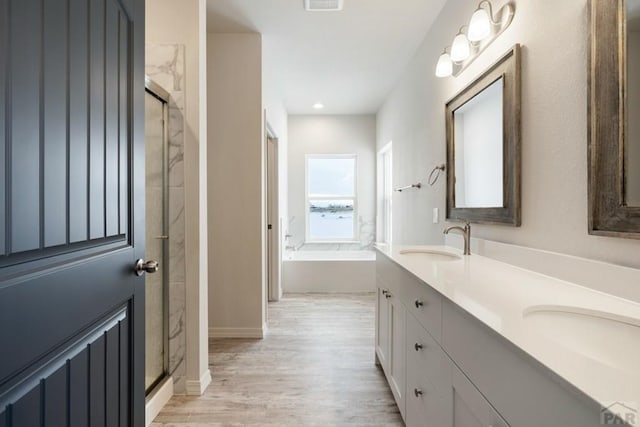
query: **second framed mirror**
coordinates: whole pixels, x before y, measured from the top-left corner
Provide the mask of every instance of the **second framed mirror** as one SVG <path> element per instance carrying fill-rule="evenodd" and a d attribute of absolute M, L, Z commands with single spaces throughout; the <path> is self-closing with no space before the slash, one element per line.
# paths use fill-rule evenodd
<path fill-rule="evenodd" d="M 520 69 L 520 46 L 516 45 L 477 79 L 446 104 L 447 168 L 447 219 L 478 223 L 501 224 L 519 226 L 521 222 L 521 204 L 520 200 L 521 146 L 520 112 L 521 96 Z"/>

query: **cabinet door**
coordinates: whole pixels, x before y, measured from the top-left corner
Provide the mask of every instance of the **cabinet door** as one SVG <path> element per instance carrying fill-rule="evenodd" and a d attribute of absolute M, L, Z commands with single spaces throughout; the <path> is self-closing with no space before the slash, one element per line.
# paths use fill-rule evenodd
<path fill-rule="evenodd" d="M 389 367 L 388 378 L 391 389 L 402 416 L 405 417 L 405 396 L 406 374 L 406 311 L 405 307 L 397 296 L 390 294 L 388 307 L 390 323 L 389 327 L 390 333 L 389 340 L 390 344 L 389 349 Z"/>
<path fill-rule="evenodd" d="M 460 370 L 454 366 L 452 372 L 453 398 L 453 427 L 510 427 L 507 423 Z"/>
<path fill-rule="evenodd" d="M 376 308 L 376 322 L 375 349 L 378 361 L 385 372 L 388 372 L 389 344 L 389 305 L 388 300 L 386 297 L 388 290 L 379 284 L 378 285 L 377 289 Z"/>

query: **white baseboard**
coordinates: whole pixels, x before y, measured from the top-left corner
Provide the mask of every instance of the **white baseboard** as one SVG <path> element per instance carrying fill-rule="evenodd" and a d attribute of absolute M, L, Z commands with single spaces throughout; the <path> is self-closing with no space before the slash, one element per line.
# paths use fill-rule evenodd
<path fill-rule="evenodd" d="M 185 386 L 187 395 L 197 396 L 201 396 L 204 392 L 211 382 L 212 378 L 211 377 L 210 370 L 206 369 L 202 374 L 199 380 L 187 380 Z"/>
<path fill-rule="evenodd" d="M 257 338 L 259 339 L 264 338 L 265 328 L 235 328 L 213 327 L 208 328 L 208 334 L 209 338 Z"/>
<path fill-rule="evenodd" d="M 145 426 L 149 426 L 174 394 L 173 381 L 172 377 L 168 377 L 159 385 L 153 391 L 146 399 L 145 406 Z"/>

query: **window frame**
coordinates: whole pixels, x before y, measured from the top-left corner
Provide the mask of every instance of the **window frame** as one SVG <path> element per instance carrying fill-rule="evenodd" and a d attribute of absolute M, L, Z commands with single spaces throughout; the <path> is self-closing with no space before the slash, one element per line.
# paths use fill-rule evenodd
<path fill-rule="evenodd" d="M 304 207 L 305 217 L 305 242 L 314 243 L 359 243 L 358 211 L 358 154 L 305 154 L 305 203 Z M 315 159 L 354 159 L 354 194 L 351 196 L 337 196 L 327 195 L 320 197 L 310 196 L 309 191 L 309 161 Z M 311 200 L 353 200 L 353 221 L 352 226 L 353 232 L 353 236 L 348 238 L 330 238 L 326 239 L 320 238 L 312 238 L 310 231 L 310 213 L 309 208 Z"/>

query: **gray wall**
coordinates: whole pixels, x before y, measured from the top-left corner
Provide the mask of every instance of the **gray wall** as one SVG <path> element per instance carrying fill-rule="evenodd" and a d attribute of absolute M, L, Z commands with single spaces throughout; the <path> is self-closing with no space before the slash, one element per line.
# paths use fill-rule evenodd
<path fill-rule="evenodd" d="M 265 229 L 263 180 L 264 154 L 262 95 L 262 41 L 260 33 L 208 34 L 208 105 L 209 143 L 208 147 L 209 259 L 209 322 L 210 334 L 224 336 L 240 336 L 261 337 L 264 322 L 263 295 L 265 289 L 263 255 Z"/>
<path fill-rule="evenodd" d="M 466 23 L 477 6 L 477 0 L 449 0 L 410 65 L 378 114 L 377 131 L 379 148 L 392 139 L 394 150 L 394 181 L 400 184 L 423 180 L 433 166 L 445 160 L 445 133 L 444 104 L 517 42 L 523 44 L 522 91 L 522 203 L 522 228 L 477 225 L 472 228 L 475 237 L 596 259 L 640 268 L 640 241 L 589 236 L 587 232 L 587 60 L 589 34 L 587 0 L 566 1 L 546 0 L 516 1 L 516 13 L 513 23 L 470 67 L 457 78 L 437 79 L 434 74 L 435 64 L 443 48 L 450 44 L 458 28 Z M 436 186 L 419 191 L 394 194 L 394 242 L 442 244 L 442 224 L 431 224 L 431 207 L 445 209 L 445 180 L 441 180 Z M 504 2 L 498 1 L 493 5 L 500 7 Z"/>
<path fill-rule="evenodd" d="M 289 176 L 289 216 L 288 233 L 292 235 L 287 244 L 298 247 L 305 242 L 305 193 L 306 165 L 305 154 L 357 154 L 357 171 L 358 221 L 360 245 L 364 247 L 370 246 L 374 239 L 375 227 L 375 155 L 376 133 L 375 116 L 369 115 L 316 115 L 312 116 L 289 116 L 288 172 Z"/>

